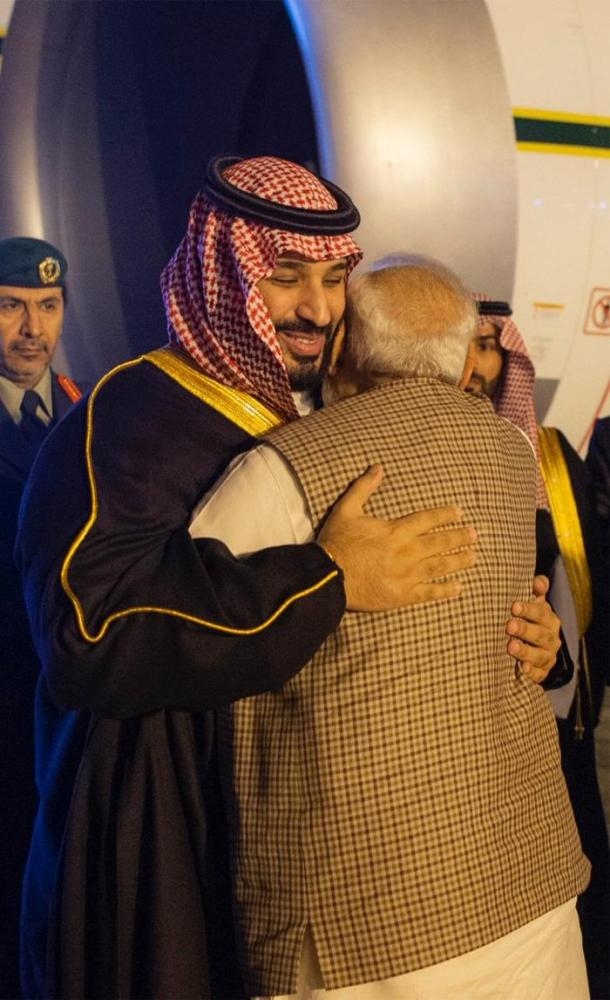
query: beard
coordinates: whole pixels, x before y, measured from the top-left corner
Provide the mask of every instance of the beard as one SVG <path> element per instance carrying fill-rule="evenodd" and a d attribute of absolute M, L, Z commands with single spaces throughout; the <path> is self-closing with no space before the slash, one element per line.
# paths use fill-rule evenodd
<path fill-rule="evenodd" d="M 493 379 L 489 380 L 477 372 L 473 372 L 467 386 L 465 388 L 466 392 L 476 393 L 484 395 L 492 400 L 500 381 L 500 376 Z"/>
<path fill-rule="evenodd" d="M 333 327 L 332 322 L 324 327 L 320 327 L 306 321 L 300 321 L 296 323 L 283 323 L 276 326 L 276 332 L 291 334 L 310 334 L 325 337 L 325 343 L 321 353 L 315 356 L 300 354 L 296 347 L 289 350 L 289 358 L 285 358 L 291 390 L 295 392 L 308 392 L 313 395 L 320 390 L 329 367 L 335 335 L 339 327 L 340 322 Z"/>
<path fill-rule="evenodd" d="M 289 379 L 291 390 L 294 392 L 307 392 L 312 395 L 316 393 L 321 388 L 324 377 L 320 371 L 314 369 L 309 365 L 302 363 L 294 370 L 290 372 Z"/>

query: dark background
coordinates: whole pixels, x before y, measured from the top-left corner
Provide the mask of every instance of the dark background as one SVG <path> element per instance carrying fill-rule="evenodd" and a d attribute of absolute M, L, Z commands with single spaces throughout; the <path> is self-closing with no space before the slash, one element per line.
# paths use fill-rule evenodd
<path fill-rule="evenodd" d="M 68 258 L 70 299 L 64 334 L 65 365 L 73 375 L 91 381 L 114 364 L 165 342 L 165 324 L 159 289 L 159 274 L 185 232 L 189 204 L 201 184 L 206 163 L 215 153 L 283 156 L 317 169 L 316 135 L 302 59 L 282 0 L 95 0 L 16 0 L 0 78 L 0 127 L 6 166 L 0 184 L 0 230 L 3 235 L 43 235 L 61 248 Z M 44 233 L 27 232 L 27 197 L 18 179 L 27 160 L 38 183 Z M 30 128 L 29 145 L 23 135 Z"/>

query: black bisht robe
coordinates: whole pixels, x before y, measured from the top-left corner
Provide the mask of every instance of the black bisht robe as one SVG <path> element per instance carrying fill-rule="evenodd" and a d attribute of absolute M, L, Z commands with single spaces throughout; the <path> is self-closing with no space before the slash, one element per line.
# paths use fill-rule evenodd
<path fill-rule="evenodd" d="M 280 685 L 300 669 L 339 621 L 344 609 L 343 583 L 334 565 L 317 545 L 279 547 L 236 561 L 219 541 L 189 538 L 189 514 L 233 456 L 254 442 L 247 433 L 145 359 L 117 370 L 99 389 L 89 417 L 91 445 L 88 459 L 85 444 L 88 411 L 81 405 L 67 417 L 44 447 L 28 489 L 18 547 L 35 641 L 43 666 L 37 694 L 37 779 L 41 801 L 24 887 L 22 954 L 23 989 L 28 997 L 87 998 L 239 998 L 242 994 L 232 942 L 224 852 L 224 829 L 215 776 L 211 709 Z M 59 579 L 66 557 L 82 527 L 86 529 L 71 555 L 68 584 L 78 602 L 70 601 Z M 286 609 L 265 627 L 247 636 L 239 633 L 268 619 L 287 601 Z M 202 619 L 227 628 L 226 632 L 200 624 Z M 134 607 L 141 610 L 114 619 L 110 616 Z M 150 608 L 171 609 L 175 614 L 151 612 Z"/>
<path fill-rule="evenodd" d="M 610 994 L 610 855 L 606 823 L 596 769 L 594 735 L 610 667 L 610 603 L 592 487 L 585 465 L 562 433 L 557 432 L 573 492 L 583 537 L 592 586 L 593 614 L 585 639 L 588 656 L 588 672 L 581 662 L 578 679 L 578 690 L 567 719 L 557 719 L 563 771 L 584 852 L 592 864 L 591 879 L 588 887 L 577 901 L 592 1000 L 607 1000 Z M 549 575 L 560 550 L 549 511 L 537 510 L 537 571 Z"/>

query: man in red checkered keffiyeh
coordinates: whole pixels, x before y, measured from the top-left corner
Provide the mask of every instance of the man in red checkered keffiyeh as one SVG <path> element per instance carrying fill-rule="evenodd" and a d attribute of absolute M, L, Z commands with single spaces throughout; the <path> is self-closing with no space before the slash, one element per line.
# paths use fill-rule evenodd
<path fill-rule="evenodd" d="M 479 312 L 479 330 L 471 348 L 471 359 L 475 364 L 468 386 L 469 390 L 483 392 L 492 399 L 496 412 L 518 426 L 529 438 L 535 451 L 539 467 L 540 456 L 534 400 L 535 370 L 522 336 L 512 318 L 512 311 L 507 303 L 493 301 L 487 296 L 475 294 Z M 537 473 L 537 507 L 548 508 L 548 502 L 540 471 Z"/>
<path fill-rule="evenodd" d="M 605 684 L 608 642 L 603 571 L 599 563 L 597 526 L 590 501 L 589 486 L 582 461 L 563 434 L 548 429 L 538 429 L 534 404 L 535 369 L 507 302 L 495 302 L 482 295 L 475 295 L 479 310 L 479 330 L 470 352 L 474 367 L 468 388 L 488 394 L 497 413 L 513 422 L 529 437 L 537 456 L 537 568 L 552 579 L 548 598 L 563 621 L 564 644 L 569 650 L 576 669 L 571 682 L 548 694 L 556 715 L 564 774 L 583 848 L 592 864 L 591 882 L 578 904 L 591 996 L 600 997 L 610 995 L 607 941 L 610 930 L 610 852 L 595 762 L 594 733 Z M 544 455 L 540 449 L 548 433 L 556 433 L 554 449 Z M 579 624 L 577 609 L 583 606 L 583 594 L 588 594 L 589 613 Z"/>
<path fill-rule="evenodd" d="M 416 513 L 391 524 L 362 516 L 362 506 L 381 478 L 375 469 L 352 487 L 324 523 L 321 538 L 335 558 L 315 542 L 277 547 L 237 559 L 216 538 L 192 539 L 187 528 L 195 506 L 238 452 L 252 447 L 260 434 L 297 414 L 292 390 L 311 393 L 342 317 L 347 277 L 361 256 L 350 235 L 360 218 L 346 194 L 297 165 L 267 156 L 246 160 L 222 157 L 212 161 L 192 209 L 187 234 L 161 277 L 171 345 L 117 366 L 100 380 L 85 406 L 75 407 L 48 437 L 30 476 L 17 549 L 41 660 L 38 765 L 40 806 L 26 874 L 22 915 L 22 989 L 24 996 L 242 997 L 223 884 L 223 834 L 219 811 L 203 795 L 217 786 L 210 772 L 210 709 L 283 686 L 336 628 L 347 606 L 375 610 L 457 594 L 453 576 L 469 564 L 470 531 L 455 526 L 456 509 Z"/>
<path fill-rule="evenodd" d="M 39 809 L 25 878 L 22 912 L 22 991 L 24 996 L 243 997 L 229 922 L 220 813 L 203 795 L 212 788 L 210 710 L 281 686 L 297 673 L 340 622 L 347 606 L 384 611 L 401 603 L 455 596 L 453 575 L 469 565 L 472 533 L 456 525 L 455 507 L 413 514 L 390 524 L 362 515 L 362 506 L 381 479 L 378 469 L 364 474 L 325 520 L 319 541 L 268 549 L 237 560 L 217 538 L 193 539 L 188 530 L 192 510 L 238 452 L 252 448 L 260 434 L 298 415 L 292 391 L 312 395 L 343 317 L 346 279 L 361 255 L 350 235 L 360 215 L 344 191 L 297 165 L 271 157 L 216 157 L 208 166 L 202 190 L 193 203 L 187 234 L 161 277 L 171 344 L 114 367 L 98 383 L 87 400 L 54 429 L 37 460 L 24 504 L 19 556 L 41 660 L 37 762 Z M 54 502 L 39 506 L 51 483 Z M 86 735 L 95 716 L 95 746 Z"/>
<path fill-rule="evenodd" d="M 319 370 L 343 312 L 344 282 L 363 254 L 348 232 L 358 224 L 359 215 L 345 194 L 299 165 L 272 156 L 241 160 L 219 158 L 210 165 L 205 186 L 192 203 L 187 233 L 161 276 L 170 341 L 185 350 L 205 373 L 225 385 L 248 392 L 288 420 L 298 416 L 290 389 L 315 388 L 315 380 L 298 378 L 286 369 L 293 355 L 298 355 L 297 371 Z M 274 324 L 264 290 L 279 261 L 301 260 L 300 269 L 292 268 L 294 307 L 288 317 Z M 330 287 L 326 273 L 333 263 L 341 262 L 338 315 L 318 325 L 311 314 L 316 293 L 328 298 Z M 289 288 L 290 274 L 286 271 L 277 287 Z M 306 282 L 311 276 L 316 289 Z"/>

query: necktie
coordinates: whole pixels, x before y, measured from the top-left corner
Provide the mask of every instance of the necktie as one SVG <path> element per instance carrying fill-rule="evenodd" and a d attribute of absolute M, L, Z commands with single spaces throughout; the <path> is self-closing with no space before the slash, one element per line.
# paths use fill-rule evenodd
<path fill-rule="evenodd" d="M 42 404 L 41 398 L 35 390 L 27 390 L 24 395 L 21 405 L 21 409 L 22 417 L 20 425 L 21 432 L 30 444 L 37 447 L 41 444 L 49 428 L 37 415 L 36 411 Z"/>

